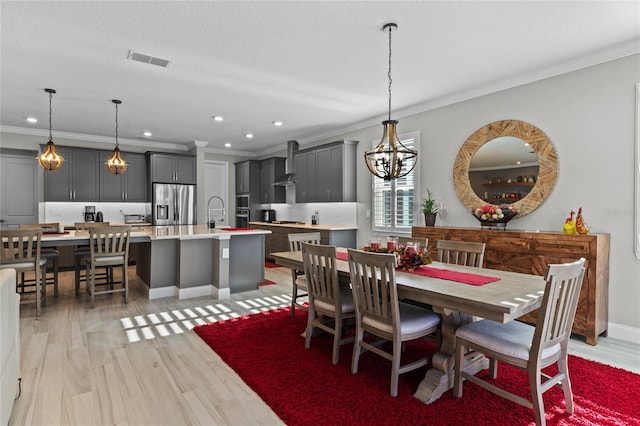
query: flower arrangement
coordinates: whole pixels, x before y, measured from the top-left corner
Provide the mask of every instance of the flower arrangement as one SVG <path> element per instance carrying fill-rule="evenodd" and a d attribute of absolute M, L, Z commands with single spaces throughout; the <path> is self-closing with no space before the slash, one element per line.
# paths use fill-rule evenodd
<path fill-rule="evenodd" d="M 416 251 L 414 247 L 410 247 L 399 246 L 398 250 L 395 253 L 396 257 L 397 269 L 411 272 L 423 265 L 427 265 L 432 263 L 432 260 L 430 256 L 430 252 L 422 250 Z"/>
<path fill-rule="evenodd" d="M 482 222 L 489 222 L 506 223 L 511 219 L 518 213 L 516 209 L 508 205 L 504 204 L 497 206 L 489 204 L 483 205 L 485 206 L 470 210 L 475 217 Z"/>

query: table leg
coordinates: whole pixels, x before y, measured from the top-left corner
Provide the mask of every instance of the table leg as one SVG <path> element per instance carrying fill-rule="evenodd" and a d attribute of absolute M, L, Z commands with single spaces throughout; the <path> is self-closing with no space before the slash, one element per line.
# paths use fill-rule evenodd
<path fill-rule="evenodd" d="M 453 387 L 454 377 L 454 368 L 455 358 L 454 354 L 455 346 L 455 330 L 459 327 L 472 321 L 472 317 L 466 314 L 451 310 L 433 306 L 433 310 L 442 316 L 441 330 L 442 342 L 438 352 L 435 353 L 432 358 L 432 368 L 427 373 L 414 394 L 414 397 L 427 404 L 435 401 L 445 392 Z M 489 364 L 489 360 L 483 355 L 476 353 L 469 353 L 465 358 L 465 365 L 464 370 L 472 374 L 488 368 Z"/>

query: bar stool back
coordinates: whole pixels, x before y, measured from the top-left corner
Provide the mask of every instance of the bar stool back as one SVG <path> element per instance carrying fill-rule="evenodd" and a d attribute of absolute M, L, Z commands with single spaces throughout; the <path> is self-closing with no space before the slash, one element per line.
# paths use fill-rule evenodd
<path fill-rule="evenodd" d="M 41 248 L 41 257 L 47 259 L 47 272 L 49 269 L 49 262 L 51 265 L 52 278 L 45 275 L 45 281 L 46 285 L 53 285 L 54 289 L 54 296 L 58 297 L 58 270 L 60 254 L 60 251 L 55 248 Z M 20 224 L 18 229 L 42 229 L 43 234 L 50 233 L 59 233 L 61 229 L 61 223 L 40 223 L 38 224 Z M 21 279 L 18 287 L 19 293 L 24 293 L 26 288 L 31 286 L 35 286 L 35 279 L 26 279 L 24 272 L 19 275 Z"/>

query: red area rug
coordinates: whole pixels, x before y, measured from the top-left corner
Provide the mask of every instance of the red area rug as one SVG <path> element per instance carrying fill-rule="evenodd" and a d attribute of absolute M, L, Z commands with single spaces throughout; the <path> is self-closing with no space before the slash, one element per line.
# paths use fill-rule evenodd
<path fill-rule="evenodd" d="M 265 281 L 258 283 L 259 287 L 264 286 L 277 284 L 277 283 L 267 279 L 263 280 Z"/>
<path fill-rule="evenodd" d="M 362 354 L 357 375 L 350 374 L 352 345 L 342 345 L 338 366 L 331 365 L 331 336 L 325 335 L 312 338 L 310 350 L 305 349 L 301 335 L 306 323 L 306 312 L 297 310 L 294 318 L 286 308 L 197 327 L 193 329 L 288 425 L 534 425 L 533 411 L 500 398 L 470 383 L 465 383 L 463 399 L 455 398 L 449 390 L 435 403 L 426 405 L 411 396 L 427 370 L 421 369 L 400 376 L 398 398 L 389 396 L 390 362 L 370 353 Z M 565 405 L 561 390 L 554 388 L 544 394 L 547 425 L 640 425 L 640 375 L 570 355 L 569 364 L 574 396 L 574 414 L 570 416 L 564 412 Z M 527 396 L 529 387 L 525 374 L 505 364 L 500 364 L 498 381 L 511 390 Z M 426 342 L 410 342 L 403 356 L 403 363 L 425 351 L 433 352 L 436 347 Z M 486 376 L 486 371 L 478 374 Z"/>
<path fill-rule="evenodd" d="M 268 268 L 274 268 L 281 267 L 281 265 L 267 261 L 265 261 L 265 267 Z"/>

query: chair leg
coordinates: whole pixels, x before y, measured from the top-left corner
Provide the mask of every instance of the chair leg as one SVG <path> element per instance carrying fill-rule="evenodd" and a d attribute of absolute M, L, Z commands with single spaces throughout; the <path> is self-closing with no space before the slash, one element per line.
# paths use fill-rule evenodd
<path fill-rule="evenodd" d="M 361 344 L 364 335 L 364 331 L 361 325 L 359 324 L 360 320 L 357 318 L 356 334 L 352 359 L 351 374 L 357 374 L 358 370 L 359 359 L 361 352 Z"/>
<path fill-rule="evenodd" d="M 335 326 L 334 332 L 333 351 L 332 360 L 333 366 L 337 364 L 339 360 L 339 351 L 342 334 L 342 317 L 338 314 L 334 320 L 334 328 Z"/>
<path fill-rule="evenodd" d="M 58 297 L 58 266 L 59 260 L 57 256 L 52 258 L 52 262 L 53 266 L 54 282 L 54 297 Z"/>
<path fill-rule="evenodd" d="M 399 376 L 400 362 L 402 350 L 402 342 L 399 341 L 399 339 L 394 339 L 393 344 L 393 352 L 392 361 L 391 374 L 390 395 L 393 397 L 397 397 Z"/>
<path fill-rule="evenodd" d="M 295 308 L 297 296 L 298 288 L 295 282 L 295 278 L 293 278 L 292 296 L 290 312 L 291 316 L 295 316 Z M 295 271 L 293 274 L 295 275 Z"/>
<path fill-rule="evenodd" d="M 41 313 L 41 298 L 42 284 L 40 278 L 40 269 L 39 265 L 37 265 L 34 272 L 35 276 L 36 294 L 36 316 L 39 317 Z"/>
<path fill-rule="evenodd" d="M 80 275 L 81 257 L 79 256 L 75 256 L 74 261 L 75 283 L 75 293 L 77 297 L 80 293 Z"/>
<path fill-rule="evenodd" d="M 571 384 L 568 372 L 567 358 L 566 354 L 558 360 L 558 368 L 559 372 L 564 372 L 565 376 L 564 380 L 562 382 L 562 387 L 565 399 L 566 411 L 569 414 L 573 414 L 573 410 L 574 408 L 572 391 Z"/>
<path fill-rule="evenodd" d="M 455 350 L 455 356 L 454 379 L 454 396 L 461 398 L 463 391 L 463 379 L 461 373 L 464 352 L 465 347 L 457 342 Z"/>
<path fill-rule="evenodd" d="M 536 368 L 529 367 L 528 370 L 532 401 L 533 408 L 535 420 L 537 426 L 545 426 L 546 423 L 544 407 L 541 389 L 541 374 L 540 369 Z"/>
<path fill-rule="evenodd" d="M 42 267 L 41 274 L 41 283 L 42 299 L 41 306 L 46 306 L 46 293 L 47 279 L 46 264 Z"/>
<path fill-rule="evenodd" d="M 313 304 L 310 304 L 308 317 L 307 326 L 305 333 L 305 348 L 309 349 L 310 347 L 311 338 L 313 333 L 313 322 L 315 318 L 315 311 L 311 305 Z"/>
<path fill-rule="evenodd" d="M 125 304 L 128 304 L 128 271 L 126 262 L 124 263 L 122 267 L 122 279 L 124 287 L 124 294 Z"/>

